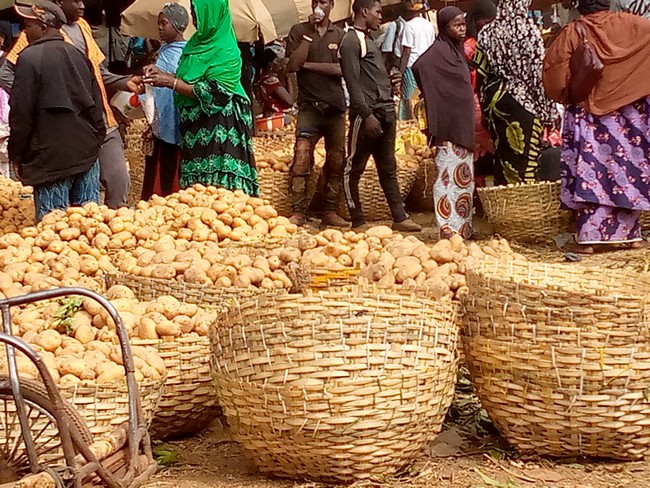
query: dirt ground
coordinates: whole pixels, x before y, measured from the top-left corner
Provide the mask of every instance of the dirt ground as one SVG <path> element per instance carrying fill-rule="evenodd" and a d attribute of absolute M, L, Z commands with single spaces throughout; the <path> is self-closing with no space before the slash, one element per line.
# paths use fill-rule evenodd
<path fill-rule="evenodd" d="M 494 429 L 471 390 L 468 380 L 461 379 L 453 405 L 442 432 L 407 473 L 393 479 L 355 483 L 354 488 L 391 488 L 412 487 L 421 488 L 518 488 L 541 487 L 575 488 L 650 488 L 650 462 L 595 462 L 582 459 L 552 460 L 520 455 L 513 451 Z M 161 469 L 145 488 L 318 488 L 325 485 L 308 480 L 288 480 L 266 476 L 258 470 L 253 460 L 232 437 L 226 424 L 216 420 L 206 431 L 194 437 L 166 443 L 163 448 L 174 452 L 178 459 L 173 466 Z M 621 251 L 581 257 L 581 265 L 614 268 L 628 268 L 647 272 L 650 267 L 650 251 Z M 556 262 L 568 262 L 566 255 L 553 247 L 536 247 L 512 246 L 533 261 Z M 417 214 L 412 217 L 426 228 L 419 236 L 424 241 L 437 240 L 431 215 Z M 491 228 L 484 222 L 478 219 L 474 224 L 477 239 L 491 235 Z"/>
<path fill-rule="evenodd" d="M 650 484 L 650 462 L 589 462 L 578 459 L 570 459 L 559 462 L 546 459 L 518 456 L 495 433 L 491 433 L 488 422 L 485 430 L 477 422 L 472 425 L 447 424 L 442 432 L 410 470 L 401 476 L 386 480 L 355 483 L 354 488 L 406 488 L 527 488 L 531 487 L 586 488 L 647 488 Z M 186 439 L 167 443 L 164 447 L 176 453 L 178 460 L 173 466 L 161 469 L 144 488 L 319 488 L 327 485 L 307 480 L 287 480 L 266 476 L 257 469 L 254 462 L 232 438 L 227 427 L 218 420 L 200 435 Z"/>

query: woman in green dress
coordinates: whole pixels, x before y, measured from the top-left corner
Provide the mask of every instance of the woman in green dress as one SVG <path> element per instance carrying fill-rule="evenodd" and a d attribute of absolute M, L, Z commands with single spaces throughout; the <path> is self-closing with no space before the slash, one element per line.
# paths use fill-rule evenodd
<path fill-rule="evenodd" d="M 176 101 L 180 117 L 181 148 L 180 183 L 184 188 L 198 183 L 235 190 L 241 190 L 256 197 L 259 193 L 257 173 L 252 146 L 253 118 L 250 100 L 241 84 L 241 55 L 236 41 L 227 0 L 191 0 L 192 16 L 197 30 L 185 47 L 175 76 L 163 72 L 152 66 L 145 69 L 145 84 L 170 88 L 176 92 Z"/>

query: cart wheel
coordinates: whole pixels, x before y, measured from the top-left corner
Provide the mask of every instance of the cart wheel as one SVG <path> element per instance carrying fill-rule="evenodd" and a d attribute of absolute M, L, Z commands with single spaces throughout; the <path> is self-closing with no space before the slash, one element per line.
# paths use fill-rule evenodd
<path fill-rule="evenodd" d="M 54 406 L 50 400 L 46 389 L 42 383 L 21 378 L 22 393 L 26 406 L 26 411 L 39 462 L 44 466 L 52 467 L 65 465 L 65 461 L 57 424 L 53 414 Z M 20 422 L 16 413 L 16 403 L 12 393 L 9 379 L 5 376 L 0 376 L 0 484 L 19 480 L 29 472 L 29 460 L 21 434 Z M 79 430 L 85 442 L 89 444 L 93 441 L 92 435 L 81 417 L 71 405 L 64 400 L 63 404 L 64 410 L 70 420 Z"/>

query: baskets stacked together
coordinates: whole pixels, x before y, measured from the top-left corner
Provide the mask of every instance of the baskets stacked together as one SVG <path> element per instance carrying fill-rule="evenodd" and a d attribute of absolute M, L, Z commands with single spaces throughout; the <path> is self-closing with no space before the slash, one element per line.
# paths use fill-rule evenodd
<path fill-rule="evenodd" d="M 259 299 L 231 311 L 211 331 L 213 374 L 220 402 L 237 438 L 256 460 L 262 470 L 282 476 L 298 476 L 333 481 L 346 481 L 396 473 L 410 463 L 423 447 L 437 436 L 453 395 L 457 361 L 454 353 L 457 336 L 454 307 L 451 303 L 409 299 L 398 295 L 342 294 L 324 292 L 318 296 L 288 295 Z"/>
<path fill-rule="evenodd" d="M 520 450 L 555 456 L 586 456 L 633 459 L 650 454 L 650 399 L 647 392 L 650 379 L 650 310 L 645 294 L 650 282 L 647 275 L 563 265 L 504 262 L 488 264 L 468 273 L 469 294 L 465 300 L 464 329 L 463 339 L 468 366 L 483 405 L 503 435 Z"/>
<path fill-rule="evenodd" d="M 563 233 L 570 232 L 571 224 L 570 212 L 560 208 L 560 182 L 540 182 L 515 185 L 481 188 L 477 189 L 487 219 L 494 227 L 496 233 L 510 240 L 531 243 L 552 243 L 555 236 Z"/>

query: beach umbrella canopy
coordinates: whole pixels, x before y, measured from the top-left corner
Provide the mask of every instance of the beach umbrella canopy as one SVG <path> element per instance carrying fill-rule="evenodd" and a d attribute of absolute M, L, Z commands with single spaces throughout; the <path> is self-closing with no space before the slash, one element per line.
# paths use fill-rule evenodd
<path fill-rule="evenodd" d="M 311 13 L 311 0 L 230 0 L 230 6 L 235 32 L 239 42 L 253 42 L 257 40 L 260 32 L 266 42 L 287 36 L 290 29 L 294 24 L 305 21 Z M 169 0 L 137 0 L 123 12 L 121 31 L 126 35 L 137 37 L 158 38 L 157 21 L 158 14 Z M 182 5 L 189 9 L 190 0 L 171 0 Z M 186 37 L 194 33 L 191 27 L 186 33 Z"/>
<path fill-rule="evenodd" d="M 35 4 L 38 0 L 21 0 L 17 1 L 13 0 L 0 0 L 0 10 L 11 8 L 15 5 L 17 4 L 22 5 L 31 5 Z"/>

